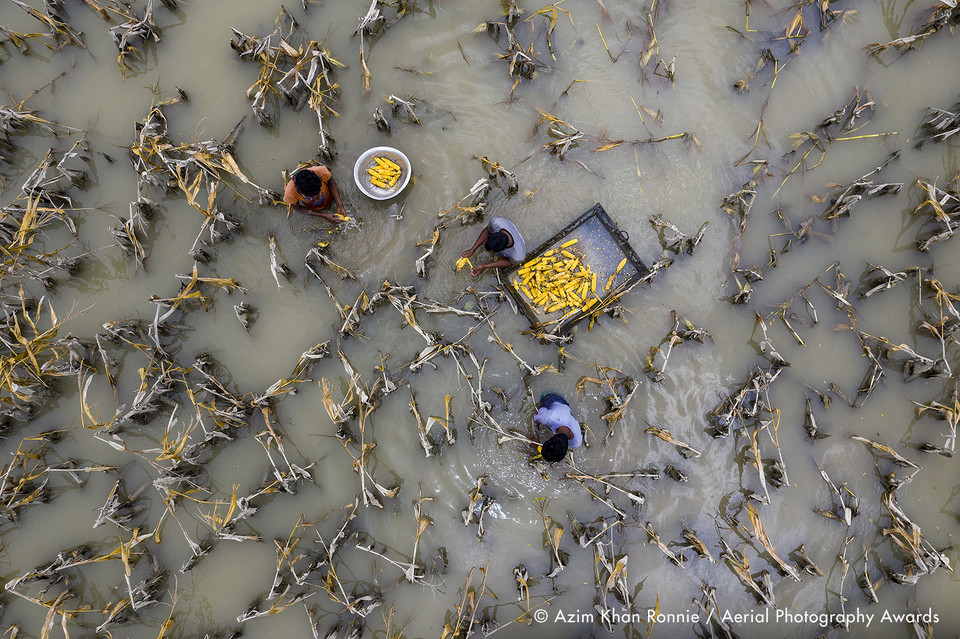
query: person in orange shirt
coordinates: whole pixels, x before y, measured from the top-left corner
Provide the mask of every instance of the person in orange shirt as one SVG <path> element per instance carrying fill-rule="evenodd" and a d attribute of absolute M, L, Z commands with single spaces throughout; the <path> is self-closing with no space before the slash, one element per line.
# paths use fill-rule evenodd
<path fill-rule="evenodd" d="M 283 201 L 301 212 L 311 215 L 322 217 L 335 225 L 341 222 L 346 213 L 341 201 L 337 185 L 329 169 L 322 165 L 316 165 L 311 167 L 302 169 L 296 172 L 291 180 L 286 185 L 283 197 Z M 335 202 L 337 209 L 337 214 L 322 211 L 329 208 Z"/>

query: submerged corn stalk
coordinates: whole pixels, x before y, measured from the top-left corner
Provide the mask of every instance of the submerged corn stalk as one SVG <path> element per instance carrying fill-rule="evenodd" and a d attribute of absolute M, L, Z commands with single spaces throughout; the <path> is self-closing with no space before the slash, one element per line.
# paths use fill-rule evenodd
<path fill-rule="evenodd" d="M 960 4 L 955 0 L 941 0 L 930 7 L 930 16 L 911 30 L 910 35 L 898 38 L 886 43 L 875 43 L 867 45 L 865 49 L 873 55 L 877 56 L 892 47 L 898 51 L 905 52 L 918 47 L 927 38 L 948 27 L 951 32 L 960 24 Z"/>

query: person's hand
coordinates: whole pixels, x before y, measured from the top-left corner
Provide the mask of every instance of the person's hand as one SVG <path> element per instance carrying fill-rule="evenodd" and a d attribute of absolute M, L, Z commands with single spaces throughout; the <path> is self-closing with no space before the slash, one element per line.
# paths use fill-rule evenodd
<path fill-rule="evenodd" d="M 461 255 L 462 258 L 469 258 L 473 256 L 474 252 L 472 249 L 469 249 L 464 251 Z"/>
<path fill-rule="evenodd" d="M 485 267 L 481 266 L 477 266 L 479 267 L 474 267 L 471 271 L 471 275 L 475 277 L 479 276 L 481 274 Z"/>
<path fill-rule="evenodd" d="M 345 206 L 339 205 L 337 207 L 337 213 L 340 217 L 345 218 L 347 217 L 346 211 L 344 207 Z"/>

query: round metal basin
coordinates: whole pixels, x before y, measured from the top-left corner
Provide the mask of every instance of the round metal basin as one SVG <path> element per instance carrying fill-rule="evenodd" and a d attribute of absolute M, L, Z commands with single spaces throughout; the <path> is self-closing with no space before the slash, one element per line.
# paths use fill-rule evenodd
<path fill-rule="evenodd" d="M 376 200 L 384 200 L 392 198 L 401 192 L 409 182 L 411 174 L 411 163 L 404 153 L 392 147 L 381 146 L 372 148 L 364 152 L 357 160 L 353 172 L 356 185 L 367 196 Z M 383 188 L 371 183 L 367 170 L 376 165 L 374 157 L 380 157 L 388 159 L 400 166 L 402 170 L 401 176 L 392 188 Z"/>

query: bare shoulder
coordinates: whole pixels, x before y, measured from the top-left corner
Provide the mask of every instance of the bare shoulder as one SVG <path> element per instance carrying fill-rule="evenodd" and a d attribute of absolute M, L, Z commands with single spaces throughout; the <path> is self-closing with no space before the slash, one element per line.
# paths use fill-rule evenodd
<path fill-rule="evenodd" d="M 310 168 L 310 170 L 317 174 L 322 180 L 329 180 L 331 177 L 331 172 L 326 166 L 322 165 L 316 165 Z"/>
<path fill-rule="evenodd" d="M 299 195 L 295 188 L 293 180 L 290 180 L 285 186 L 283 197 L 283 201 L 288 204 L 292 205 L 297 203 L 300 199 Z"/>

